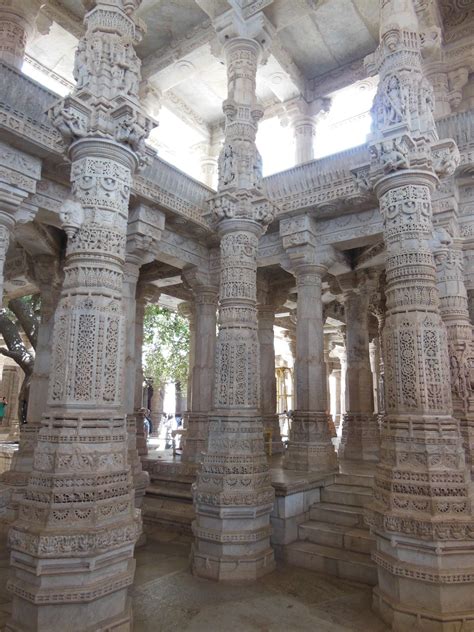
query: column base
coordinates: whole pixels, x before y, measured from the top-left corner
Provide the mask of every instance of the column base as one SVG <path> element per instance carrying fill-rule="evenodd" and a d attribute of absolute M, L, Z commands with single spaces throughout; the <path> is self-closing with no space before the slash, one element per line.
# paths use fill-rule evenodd
<path fill-rule="evenodd" d="M 193 549 L 192 554 L 192 573 L 198 577 L 215 581 L 245 583 L 255 581 L 261 577 L 273 571 L 276 567 L 273 550 L 271 548 L 263 552 L 254 555 L 242 556 L 237 559 L 233 556 L 227 558 L 210 556 Z"/>
<path fill-rule="evenodd" d="M 284 469 L 300 471 L 310 471 L 327 473 L 337 469 L 337 456 L 332 442 L 331 419 L 330 414 L 319 412 L 295 411 L 293 413 L 288 451 L 284 463 Z"/>
<path fill-rule="evenodd" d="M 281 434 L 278 415 L 274 414 L 269 415 L 265 415 L 262 417 L 264 430 L 267 431 L 271 431 L 272 454 L 279 454 L 283 453 L 285 449 L 283 443 L 281 439 Z"/>
<path fill-rule="evenodd" d="M 377 415 L 366 413 L 346 413 L 343 418 L 343 423 L 341 439 L 338 455 L 340 459 L 373 462 L 378 462 L 380 453 L 380 435 L 378 419 Z"/>
<path fill-rule="evenodd" d="M 67 630 L 73 632 L 131 632 L 133 628 L 133 621 L 131 599 L 127 597 L 126 587 L 121 594 L 114 593 L 113 595 L 101 597 L 87 604 L 81 603 L 60 604 L 56 603 L 39 605 L 23 601 L 20 608 L 13 606 L 12 619 L 6 623 L 5 632 L 63 632 Z M 94 610 L 99 617 L 101 613 L 104 618 L 94 621 Z M 115 614 L 120 608 L 121 612 Z"/>
<path fill-rule="evenodd" d="M 208 413 L 187 412 L 184 416 L 184 426 L 186 431 L 184 437 L 184 444 L 181 458 L 182 462 L 199 464 L 201 460 L 203 452 L 206 451 L 209 431 L 209 417 Z"/>
<path fill-rule="evenodd" d="M 209 419 L 209 434 L 208 449 L 204 456 L 193 488 L 196 519 L 193 524 L 193 532 L 196 538 L 193 549 L 193 571 L 198 576 L 219 581 L 245 582 L 254 580 L 273 569 L 273 551 L 270 545 L 270 514 L 273 508 L 274 490 L 271 484 L 267 458 L 263 449 L 263 426 L 260 418 L 250 413 L 241 417 L 227 417 L 223 414 Z"/>
<path fill-rule="evenodd" d="M 466 560 L 457 562 L 444 560 L 443 564 L 437 565 L 441 558 L 432 550 L 429 554 L 419 546 L 412 549 L 404 548 L 396 552 L 398 559 L 379 551 L 373 554 L 373 559 L 377 563 L 378 579 L 378 586 L 373 589 L 373 608 L 394 632 L 404 632 L 408 630 L 416 630 L 420 632 L 455 632 L 459 630 L 470 632 L 474 631 L 474 551 L 468 556 L 472 558 L 471 567 L 466 567 Z M 458 553 L 452 557 L 464 557 L 463 553 Z M 387 542 L 387 546 L 393 550 L 392 544 Z M 433 563 L 428 566 L 423 563 L 427 561 Z"/>

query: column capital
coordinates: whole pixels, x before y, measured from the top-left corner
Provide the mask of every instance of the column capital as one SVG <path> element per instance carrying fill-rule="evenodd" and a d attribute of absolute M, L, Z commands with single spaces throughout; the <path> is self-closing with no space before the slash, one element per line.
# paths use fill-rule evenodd
<path fill-rule="evenodd" d="M 360 270 L 358 271 L 353 271 L 336 277 L 339 287 L 341 288 L 343 300 L 345 300 L 353 294 L 361 294 L 366 295 L 368 301 L 371 295 L 375 290 L 378 284 L 379 273 L 375 270 Z"/>
<path fill-rule="evenodd" d="M 128 256 L 134 256 L 141 262 L 140 265 L 152 261 L 154 257 L 154 252 L 161 238 L 165 225 L 165 217 L 164 213 L 143 203 L 140 203 L 131 208 L 128 220 L 126 250 Z"/>

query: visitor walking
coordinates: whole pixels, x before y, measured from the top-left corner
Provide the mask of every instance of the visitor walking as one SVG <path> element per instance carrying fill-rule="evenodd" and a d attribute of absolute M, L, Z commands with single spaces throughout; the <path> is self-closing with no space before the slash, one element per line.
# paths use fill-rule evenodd
<path fill-rule="evenodd" d="M 5 396 L 4 396 L 0 402 L 0 424 L 4 423 L 3 422 L 3 421 L 8 403 Z"/>

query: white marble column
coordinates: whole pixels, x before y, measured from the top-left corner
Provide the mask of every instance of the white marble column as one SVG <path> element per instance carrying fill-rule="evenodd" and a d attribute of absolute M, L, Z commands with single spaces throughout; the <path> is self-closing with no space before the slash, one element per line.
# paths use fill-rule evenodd
<path fill-rule="evenodd" d="M 226 119 L 225 142 L 219 160 L 219 181 L 218 194 L 212 204 L 220 242 L 219 330 L 216 351 L 216 365 L 214 391 L 214 408 L 210 416 L 208 444 L 198 471 L 194 492 L 196 519 L 194 523 L 193 572 L 201 577 L 224 581 L 251 581 L 275 568 L 273 551 L 270 545 L 270 515 L 274 499 L 263 441 L 263 426 L 260 414 L 260 380 L 256 304 L 257 251 L 259 238 L 274 215 L 274 207 L 265 199 L 261 170 L 261 160 L 255 142 L 258 121 L 263 114 L 256 101 L 256 73 L 262 50 L 261 41 L 268 42 L 270 34 L 261 30 L 266 22 L 259 12 L 246 21 L 239 8 L 226 14 L 227 22 L 219 24 L 219 32 L 222 39 L 228 78 L 228 96 L 223 106 Z"/>
<path fill-rule="evenodd" d="M 343 417 L 343 425 L 338 457 L 348 460 L 378 461 L 380 444 L 378 421 L 374 411 L 373 386 L 369 351 L 368 308 L 375 281 L 369 274 L 365 273 L 350 273 L 337 277 L 343 292 L 343 298 L 346 323 L 346 382 L 345 386 L 346 404 L 346 411 Z"/>
<path fill-rule="evenodd" d="M 28 630 L 33 624 L 36 632 L 80 632 L 84 630 L 131 629 L 131 616 L 128 589 L 134 578 L 133 549 L 141 529 L 140 515 L 134 505 L 133 481 L 127 459 L 128 446 L 123 381 L 126 333 L 122 299 L 129 198 L 133 173 L 145 158 L 144 140 L 151 122 L 141 113 L 137 97 L 140 65 L 134 49 L 142 34 L 134 19 L 134 8 L 139 4 L 116 0 L 113 4 L 97 0 L 84 17 L 85 34 L 78 44 L 75 72 L 77 83 L 71 95 L 51 109 L 51 118 L 65 139 L 71 164 L 71 198 L 63 203 L 64 227 L 68 237 L 63 288 L 55 316 L 48 402 L 35 450 L 33 469 L 24 497 L 20 502 L 18 517 L 10 531 L 12 614 L 6 630 Z"/>
<path fill-rule="evenodd" d="M 440 175 L 451 175 L 460 158 L 453 140 L 439 141 L 434 123 L 432 90 L 422 71 L 421 38 L 412 1 L 383 0 L 381 4 L 380 43 L 376 53 L 367 60 L 369 72 L 378 71 L 379 83 L 373 109 L 374 118 L 370 146 L 371 162 L 370 177 L 380 204 L 386 247 L 386 289 L 387 309 L 383 337 L 385 369 L 385 415 L 382 436 L 380 461 L 376 468 L 373 503 L 365 516 L 376 539 L 376 549 L 372 554 L 378 573 L 378 585 L 374 590 L 374 606 L 393 630 L 423 629 L 435 632 L 472 627 L 474 623 L 474 543 L 472 537 L 474 530 L 471 477 L 466 465 L 459 423 L 453 418 L 447 336 L 440 315 L 435 266 L 430 244 L 433 232 L 431 196 Z"/>
<path fill-rule="evenodd" d="M 193 382 L 193 375 L 195 363 L 196 351 L 196 330 L 195 307 L 194 302 L 189 301 L 185 301 L 178 306 L 178 313 L 184 318 L 188 320 L 189 332 L 189 345 L 188 368 L 187 390 L 186 399 L 187 411 L 192 410 L 192 396 L 193 390 L 192 386 Z"/>
<path fill-rule="evenodd" d="M 23 496 L 33 465 L 33 457 L 43 414 L 46 410 L 48 389 L 48 383 L 51 364 L 51 351 L 53 343 L 53 329 L 55 312 L 59 298 L 63 276 L 59 257 L 51 255 L 37 255 L 33 258 L 32 265 L 33 280 L 40 292 L 41 300 L 41 307 L 40 320 L 38 327 L 34 366 L 30 384 L 28 402 L 27 423 L 21 426 L 18 450 L 13 457 L 10 470 L 2 474 L 2 481 L 11 487 L 7 515 L 7 519 L 10 523 L 17 515 L 19 499 Z"/>
<path fill-rule="evenodd" d="M 327 252 L 317 252 L 309 245 L 305 251 L 298 250 L 294 251 L 289 250 L 297 285 L 296 358 L 295 366 L 296 396 L 296 407 L 293 413 L 288 450 L 284 465 L 286 469 L 327 472 L 333 471 L 336 466 L 336 456 L 332 442 L 331 420 L 328 410 L 326 378 L 326 367 L 324 357 L 324 339 L 321 288 L 323 276 L 327 273 Z"/>
<path fill-rule="evenodd" d="M 191 271 L 185 275 L 193 290 L 194 298 L 194 325 L 195 329 L 194 356 L 190 378 L 192 386 L 190 399 L 191 403 L 185 418 L 186 432 L 182 456 L 182 461 L 191 464 L 198 464 L 206 447 L 209 431 L 209 414 L 212 408 L 215 364 L 217 306 L 218 288 L 207 280 L 207 284 L 197 275 L 192 275 Z"/>
<path fill-rule="evenodd" d="M 448 347 L 451 383 L 451 393 L 453 405 L 453 414 L 460 422 L 466 456 L 466 461 L 472 472 L 474 472 L 474 393 L 471 373 L 474 361 L 473 329 L 469 317 L 467 295 L 463 275 L 463 262 L 462 243 L 458 240 L 453 239 L 443 228 L 435 232 L 434 254 L 437 277 L 437 285 L 440 301 L 440 313 L 447 330 Z"/>
<path fill-rule="evenodd" d="M 41 0 L 23 0 L 17 1 L 1 0 L 0 5 L 0 60 L 9 64 L 19 70 L 22 68 L 27 41 L 34 31 L 35 23 L 41 4 Z"/>
<path fill-rule="evenodd" d="M 295 148 L 295 164 L 297 165 L 310 161 L 314 159 L 314 148 L 317 125 L 322 116 L 329 111 L 330 103 L 330 99 L 318 99 L 310 103 L 306 101 L 304 97 L 300 96 L 286 103 L 285 108 L 285 115 L 282 121 L 284 125 L 289 125 L 293 133 Z"/>
<path fill-rule="evenodd" d="M 284 448 L 281 438 L 279 422 L 279 418 L 276 412 L 277 408 L 277 390 L 275 368 L 274 326 L 276 306 L 274 305 L 263 304 L 259 301 L 257 312 L 258 318 L 258 333 L 260 357 L 261 411 L 263 421 L 264 429 L 271 432 L 272 454 L 279 454 L 283 452 Z"/>

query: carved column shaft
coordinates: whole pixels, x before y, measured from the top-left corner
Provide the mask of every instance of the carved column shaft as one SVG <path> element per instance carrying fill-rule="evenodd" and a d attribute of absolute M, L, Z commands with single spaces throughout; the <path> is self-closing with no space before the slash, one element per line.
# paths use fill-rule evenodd
<path fill-rule="evenodd" d="M 200 286 L 194 288 L 194 329 L 194 359 L 192 363 L 192 373 L 189 377 L 192 386 L 191 401 L 186 418 L 186 433 L 182 456 L 182 461 L 196 464 L 200 461 L 202 452 L 205 450 L 209 431 L 209 416 L 213 403 L 213 391 L 215 366 L 216 332 L 217 289 L 213 286 Z"/>
<path fill-rule="evenodd" d="M 277 387 L 275 369 L 275 355 L 274 332 L 275 312 L 277 308 L 273 305 L 265 305 L 259 304 L 258 309 L 258 332 L 260 355 L 260 366 L 261 412 L 263 419 L 264 429 L 271 432 L 272 454 L 283 452 L 284 448 L 282 443 L 278 415 L 276 414 L 277 408 Z"/>
<path fill-rule="evenodd" d="M 34 30 L 34 25 L 36 17 L 40 7 L 40 0 L 21 0 L 21 2 L 9 2 L 5 0 L 0 1 L 0 60 L 4 61 L 19 70 L 21 70 L 28 38 Z"/>
<path fill-rule="evenodd" d="M 64 227 L 68 236 L 64 281 L 55 319 L 48 404 L 35 451 L 33 469 L 24 498 L 20 502 L 18 519 L 10 531 L 11 561 L 10 591 L 13 595 L 12 621 L 7 626 L 8 630 L 29 629 L 34 619 L 36 631 L 58 632 L 67 628 L 73 632 L 116 628 L 129 629 L 131 617 L 127 590 L 134 577 L 133 549 L 141 528 L 139 512 L 135 509 L 132 479 L 127 459 L 128 444 L 123 387 L 126 331 L 122 298 L 129 199 L 133 173 L 144 156 L 142 143 L 151 123 L 140 113 L 138 101 L 139 63 L 133 45 L 139 40 L 140 30 L 132 16 L 138 2 L 98 2 L 84 15 L 85 35 L 79 42 L 76 59 L 76 89 L 65 100 L 52 108 L 51 116 L 70 147 L 72 198 L 64 204 Z"/>
<path fill-rule="evenodd" d="M 472 327 L 469 316 L 467 295 L 463 275 L 463 255 L 460 243 L 453 243 L 449 245 L 445 244 L 438 248 L 434 252 L 437 275 L 437 284 L 440 302 L 440 313 L 447 330 L 448 346 L 451 380 L 451 393 L 453 405 L 453 414 L 460 422 L 467 462 L 472 471 L 474 467 L 474 393 L 472 383 L 471 369 L 474 353 Z"/>
<path fill-rule="evenodd" d="M 193 553 L 193 570 L 200 576 L 221 580 L 252 580 L 272 569 L 275 563 L 269 541 L 270 531 L 269 517 L 274 499 L 263 442 L 263 428 L 260 414 L 260 380 L 256 309 L 256 278 L 258 241 L 266 225 L 273 217 L 273 208 L 263 196 L 260 156 L 255 144 L 257 123 L 262 114 L 256 103 L 256 72 L 262 49 L 257 40 L 235 35 L 233 21 L 224 40 L 228 82 L 228 97 L 223 106 L 226 119 L 225 142 L 219 160 L 219 194 L 212 204 L 219 223 L 220 248 L 219 329 L 217 342 L 214 399 L 214 409 L 210 417 L 208 445 L 198 472 L 195 491 L 196 520 L 193 527 L 196 538 Z M 263 15 L 251 17 L 252 28 L 259 28 Z M 248 25 L 242 17 L 241 27 L 246 29 Z"/>
<path fill-rule="evenodd" d="M 379 434 L 377 418 L 374 414 L 374 408 L 372 374 L 370 365 L 368 319 L 368 308 L 370 296 L 370 281 L 364 276 L 350 274 L 348 279 L 340 280 L 344 288 L 344 308 L 346 320 L 346 381 L 345 385 L 346 405 L 339 454 L 340 458 L 355 460 L 377 461 L 379 452 Z M 356 286 L 348 288 L 347 284 Z"/>
<path fill-rule="evenodd" d="M 371 147 L 371 175 L 384 223 L 384 238 L 386 245 L 386 291 L 387 309 L 383 337 L 385 381 L 385 414 L 380 458 L 374 482 L 374 502 L 366 517 L 376 537 L 376 551 L 371 555 L 377 564 L 378 586 L 374 592 L 374 604 L 384 619 L 395 629 L 419 628 L 442 631 L 473 624 L 473 590 L 474 548 L 471 535 L 473 527 L 470 475 L 466 468 L 459 423 L 453 419 L 446 331 L 440 316 L 434 262 L 431 246 L 433 228 L 431 195 L 438 181 L 435 172 L 452 174 L 459 160 L 457 149 L 451 140 L 439 141 L 434 123 L 432 90 L 422 71 L 421 48 L 422 42 L 413 3 L 383 0 L 381 4 L 380 44 L 372 59 L 380 78 L 373 110 L 374 117 Z"/>
<path fill-rule="evenodd" d="M 186 408 L 188 412 L 193 409 L 192 403 L 193 389 L 193 379 L 196 356 L 196 314 L 194 302 L 186 302 L 179 304 L 179 313 L 188 320 L 189 328 L 189 346 L 188 369 L 187 389 L 186 396 L 187 403 Z"/>
<path fill-rule="evenodd" d="M 335 468 L 336 456 L 331 440 L 330 419 L 328 411 L 326 376 L 326 368 L 324 354 L 323 316 L 321 291 L 322 277 L 328 270 L 323 266 L 311 264 L 298 264 L 295 268 L 298 295 L 297 302 L 295 381 L 297 407 L 293 413 L 288 451 L 284 466 L 287 469 L 321 471 L 327 472 Z"/>
<path fill-rule="evenodd" d="M 61 288 L 62 274 L 59 268 L 60 263 L 57 257 L 48 255 L 38 255 L 33 259 L 34 275 L 34 281 L 40 290 L 41 302 L 41 313 L 38 328 L 34 367 L 30 382 L 28 402 L 27 423 L 20 426 L 20 437 L 18 450 L 13 458 L 10 470 L 3 473 L 2 480 L 11 486 L 10 498 L 7 519 L 10 523 L 17 517 L 19 499 L 23 496 L 27 482 L 33 466 L 33 456 L 41 423 L 42 415 L 46 409 L 49 377 L 51 365 L 51 351 L 53 344 L 53 334 L 54 318 Z"/>

